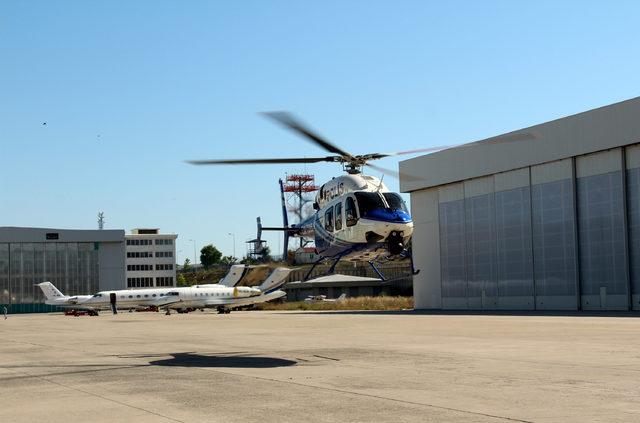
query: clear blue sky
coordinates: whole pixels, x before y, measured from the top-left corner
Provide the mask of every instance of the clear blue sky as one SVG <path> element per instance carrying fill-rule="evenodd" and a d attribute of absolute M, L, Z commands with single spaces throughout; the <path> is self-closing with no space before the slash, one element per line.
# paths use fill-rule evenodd
<path fill-rule="evenodd" d="M 344 149 L 357 153 L 400 150 L 472 141 L 640 95 L 639 2 L 510 2 L 238 1 L 234 2 L 190 1 L 35 1 L 5 0 L 0 3 L 0 226 L 95 228 L 98 210 L 106 212 L 107 228 L 157 227 L 178 234 L 179 261 L 193 255 L 192 238 L 200 246 L 211 242 L 229 255 L 233 248 L 229 231 L 236 234 L 238 255 L 245 253 L 243 242 L 255 233 L 255 217 L 261 214 L 266 224 L 280 224 L 277 178 L 302 167 L 194 167 L 181 162 L 185 159 L 294 156 L 314 156 L 323 152 L 257 115 L 259 111 L 291 110 Z M 330 164 L 306 166 L 322 181 L 340 170 Z M 397 159 L 386 159 L 378 164 L 397 169 Z M 277 251 L 279 236 L 268 236 L 272 249 Z M 397 191 L 398 182 L 386 180 Z"/>

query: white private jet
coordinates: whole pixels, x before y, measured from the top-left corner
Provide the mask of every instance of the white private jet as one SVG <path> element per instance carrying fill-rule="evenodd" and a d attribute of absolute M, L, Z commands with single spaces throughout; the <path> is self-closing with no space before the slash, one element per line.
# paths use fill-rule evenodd
<path fill-rule="evenodd" d="M 304 299 L 304 302 L 340 302 L 345 300 L 347 296 L 344 292 L 339 297 L 332 299 L 327 298 L 325 295 L 311 295 Z"/>
<path fill-rule="evenodd" d="M 276 268 L 259 287 L 235 286 L 226 286 L 237 284 L 242 277 L 236 274 L 228 278 L 226 276 L 219 284 L 207 284 L 184 287 L 136 289 L 109 291 L 102 291 L 95 294 L 89 299 L 84 302 L 84 306 L 99 308 L 110 308 L 115 313 L 120 309 L 153 308 L 162 308 L 167 310 L 174 309 L 180 312 L 187 312 L 199 309 L 210 308 L 217 308 L 220 313 L 228 313 L 231 309 L 268 301 L 283 297 L 287 293 L 276 289 L 283 284 L 291 269 L 285 268 Z"/>
<path fill-rule="evenodd" d="M 114 314 L 120 309 L 134 310 L 147 308 L 156 309 L 162 308 L 167 310 L 174 309 L 180 312 L 189 312 L 197 309 L 212 308 L 218 308 L 219 313 L 229 313 L 231 309 L 268 301 L 280 298 L 286 295 L 285 291 L 277 290 L 284 282 L 291 270 L 286 268 L 276 268 L 259 287 L 236 286 L 247 273 L 248 266 L 238 265 L 232 267 L 229 273 L 217 284 L 204 284 L 191 287 L 175 287 L 102 291 L 92 295 L 84 295 L 71 297 L 63 295 L 51 282 L 44 282 L 38 285 L 42 290 L 47 298 L 46 303 L 70 308 L 85 309 L 94 312 L 111 309 Z"/>
<path fill-rule="evenodd" d="M 70 296 L 62 294 L 51 282 L 47 281 L 34 285 L 40 288 L 45 296 L 45 304 L 67 308 L 81 309 L 85 309 L 91 312 L 91 314 L 97 314 L 97 311 L 91 307 L 85 307 L 84 303 L 92 297 L 91 295 L 82 295 Z"/>

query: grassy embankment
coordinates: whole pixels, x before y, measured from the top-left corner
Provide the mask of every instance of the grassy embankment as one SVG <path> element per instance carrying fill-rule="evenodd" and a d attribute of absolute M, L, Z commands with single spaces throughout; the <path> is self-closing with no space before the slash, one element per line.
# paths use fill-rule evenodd
<path fill-rule="evenodd" d="M 386 296 L 368 297 L 361 297 L 347 298 L 343 301 L 331 302 L 312 302 L 296 301 L 298 302 L 268 303 L 260 304 L 256 306 L 256 310 L 275 310 L 279 311 L 294 310 L 377 310 L 381 311 L 386 310 L 400 310 L 413 308 L 413 297 L 398 297 Z"/>

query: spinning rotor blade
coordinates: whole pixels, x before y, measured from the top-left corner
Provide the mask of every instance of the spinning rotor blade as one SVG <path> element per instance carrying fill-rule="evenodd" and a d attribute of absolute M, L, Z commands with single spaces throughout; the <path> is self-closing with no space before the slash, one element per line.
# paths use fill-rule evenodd
<path fill-rule="evenodd" d="M 434 152 L 454 147 L 457 145 L 446 145 L 444 146 L 438 146 L 420 149 L 410 150 L 398 152 L 384 153 L 377 153 L 369 154 L 361 156 L 366 160 L 374 160 L 392 156 L 411 154 L 421 153 L 426 152 Z"/>
<path fill-rule="evenodd" d="M 247 164 L 267 164 L 290 163 L 305 163 L 328 162 L 333 162 L 340 157 L 327 156 L 329 157 L 303 158 L 284 158 L 262 159 L 241 159 L 219 160 L 190 160 L 186 163 L 197 165 L 224 165 Z"/>
<path fill-rule="evenodd" d="M 463 144 L 463 146 L 473 145 L 481 143 L 488 144 L 506 143 L 513 142 L 525 141 L 534 139 L 538 139 L 542 137 L 541 133 L 535 132 L 522 132 L 518 133 L 514 133 L 490 138 L 473 142 L 467 144 Z"/>
<path fill-rule="evenodd" d="M 441 146 L 437 146 L 420 149 L 410 150 L 391 153 L 388 153 L 389 156 L 412 154 L 426 152 L 433 152 L 455 147 L 455 145 L 445 145 Z"/>
<path fill-rule="evenodd" d="M 392 170 L 368 163 L 366 163 L 366 167 L 367 166 L 380 172 L 386 175 L 399 179 L 401 177 L 407 180 L 413 181 L 417 181 L 421 179 L 415 176 L 406 173 L 402 173 Z"/>
<path fill-rule="evenodd" d="M 264 115 L 290 129 L 305 137 L 312 142 L 318 145 L 329 152 L 336 154 L 348 159 L 353 157 L 351 154 L 339 148 L 310 130 L 310 129 L 294 118 L 293 115 L 287 112 L 265 112 Z"/>

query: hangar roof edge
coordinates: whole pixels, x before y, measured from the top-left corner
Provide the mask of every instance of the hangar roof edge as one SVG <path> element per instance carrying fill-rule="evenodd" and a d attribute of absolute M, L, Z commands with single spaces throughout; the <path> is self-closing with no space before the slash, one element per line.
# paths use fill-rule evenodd
<path fill-rule="evenodd" d="M 406 160 L 400 162 L 400 188 L 402 192 L 409 192 L 438 186 L 507 171 L 632 144 L 640 142 L 640 96 L 631 99 L 524 128 L 475 142 Z"/>

